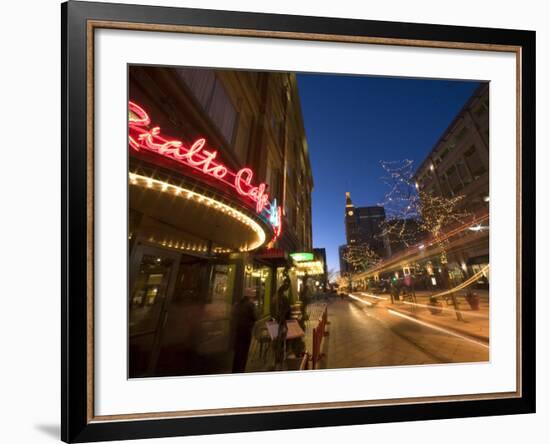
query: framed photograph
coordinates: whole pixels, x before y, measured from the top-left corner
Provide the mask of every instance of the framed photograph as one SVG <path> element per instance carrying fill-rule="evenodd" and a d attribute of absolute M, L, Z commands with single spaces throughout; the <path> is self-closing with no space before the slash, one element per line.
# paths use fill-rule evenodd
<path fill-rule="evenodd" d="M 535 32 L 525 31 L 69 1 L 62 5 L 62 440 L 80 442 L 526 413 L 535 412 Z"/>

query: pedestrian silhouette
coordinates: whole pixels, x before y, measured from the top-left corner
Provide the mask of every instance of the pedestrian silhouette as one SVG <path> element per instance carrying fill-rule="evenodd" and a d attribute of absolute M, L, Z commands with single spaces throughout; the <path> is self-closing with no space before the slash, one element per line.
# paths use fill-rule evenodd
<path fill-rule="evenodd" d="M 243 297 L 234 305 L 232 315 L 233 337 L 234 356 L 232 370 L 233 373 L 240 373 L 245 372 L 252 335 L 252 331 L 256 320 L 255 306 L 253 300 L 255 293 L 253 289 L 246 289 Z"/>

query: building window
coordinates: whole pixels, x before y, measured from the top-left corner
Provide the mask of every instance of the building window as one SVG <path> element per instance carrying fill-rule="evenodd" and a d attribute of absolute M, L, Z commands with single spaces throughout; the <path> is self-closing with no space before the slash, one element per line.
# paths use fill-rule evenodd
<path fill-rule="evenodd" d="M 459 174 L 464 185 L 466 185 L 472 182 L 472 179 L 470 174 L 463 160 L 459 160 L 456 165 Z"/>
<path fill-rule="evenodd" d="M 205 111 L 207 110 L 216 80 L 215 72 L 211 70 L 189 69 L 181 69 L 177 71 L 180 77 L 185 83 L 195 98 L 201 105 Z"/>
<path fill-rule="evenodd" d="M 483 164 L 479 153 L 473 144 L 464 154 L 464 158 L 469 169 L 472 174 L 474 179 L 476 179 L 480 176 L 486 172 L 486 170 Z"/>
<path fill-rule="evenodd" d="M 445 197 L 449 197 L 453 195 L 449 184 L 447 178 L 446 174 L 442 175 L 439 182 L 440 186 L 441 192 L 440 194 Z M 431 195 L 434 192 L 430 192 Z"/>
<path fill-rule="evenodd" d="M 476 117 L 479 119 L 480 119 L 486 115 L 488 110 L 489 110 L 489 106 L 488 99 L 484 99 L 478 107 L 475 112 Z"/>
<path fill-rule="evenodd" d="M 449 186 L 453 193 L 453 194 L 457 194 L 462 188 L 463 186 L 456 167 L 453 165 L 447 170 L 446 175 Z"/>
<path fill-rule="evenodd" d="M 232 143 L 237 119 L 237 113 L 225 89 L 219 79 L 216 79 L 214 90 L 209 108 L 208 109 L 208 113 L 226 141 L 231 144 Z"/>
<path fill-rule="evenodd" d="M 271 117 L 271 126 L 275 143 L 282 145 L 284 141 L 283 138 L 284 134 L 284 130 L 283 121 L 279 120 L 274 111 Z"/>
<path fill-rule="evenodd" d="M 289 192 L 295 192 L 297 187 L 296 184 L 297 184 L 296 171 L 294 165 L 293 166 L 292 152 L 289 152 L 288 156 L 287 173 L 286 179 L 287 181 L 287 190 L 290 188 Z"/>
<path fill-rule="evenodd" d="M 296 211 L 295 216 L 294 223 L 293 227 L 296 233 L 298 232 L 298 226 L 300 219 L 300 204 L 298 200 L 296 203 Z"/>
<path fill-rule="evenodd" d="M 265 182 L 269 187 L 270 189 L 272 188 L 271 184 L 272 180 L 272 165 L 269 157 L 268 157 L 266 165 Z"/>
<path fill-rule="evenodd" d="M 440 157 L 436 159 L 437 161 L 437 163 L 439 163 L 447 156 L 449 152 L 449 148 L 447 147 L 443 149 L 439 156 Z"/>
<path fill-rule="evenodd" d="M 245 164 L 247 161 L 248 149 L 250 138 L 251 128 L 250 117 L 245 113 L 241 113 L 239 117 L 239 122 L 234 149 L 238 159 L 242 163 L 240 164 Z"/>
<path fill-rule="evenodd" d="M 463 127 L 454 140 L 455 144 L 456 145 L 457 145 L 464 139 L 468 132 L 468 131 L 467 127 Z"/>
<path fill-rule="evenodd" d="M 274 168 L 272 174 L 272 179 L 270 185 L 270 193 L 271 197 L 272 197 L 278 198 L 279 202 L 281 200 L 281 196 L 279 196 L 280 185 L 281 175 L 280 170 L 276 168 Z"/>
<path fill-rule="evenodd" d="M 193 69 L 179 69 L 178 74 L 188 87 L 195 98 L 200 104 L 227 143 L 232 144 L 234 140 L 234 136 L 237 120 L 237 112 L 225 88 L 220 80 L 212 70 Z"/>
<path fill-rule="evenodd" d="M 285 214 L 287 218 L 288 226 L 290 227 L 294 227 L 294 211 L 292 203 L 290 201 L 288 206 L 285 206 Z M 289 206 L 292 209 L 290 210 L 289 211 Z"/>

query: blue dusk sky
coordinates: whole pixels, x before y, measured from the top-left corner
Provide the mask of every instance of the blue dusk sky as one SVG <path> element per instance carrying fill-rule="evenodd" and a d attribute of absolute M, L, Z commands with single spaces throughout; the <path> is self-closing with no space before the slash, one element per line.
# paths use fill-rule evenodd
<path fill-rule="evenodd" d="M 384 173 L 379 161 L 411 159 L 417 168 L 479 84 L 477 82 L 312 74 L 297 74 L 298 84 L 314 180 L 314 188 L 312 197 L 313 227 L 313 247 L 326 248 L 328 269 L 339 270 L 338 246 L 345 243 L 344 214 L 345 192 L 349 191 L 355 206 L 368 206 L 383 203 L 386 187 L 381 178 Z"/>

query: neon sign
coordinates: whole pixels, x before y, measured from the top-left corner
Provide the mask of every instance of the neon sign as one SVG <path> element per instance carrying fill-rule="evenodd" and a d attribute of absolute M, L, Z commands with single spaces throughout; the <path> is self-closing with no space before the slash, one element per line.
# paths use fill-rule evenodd
<path fill-rule="evenodd" d="M 276 198 L 270 203 L 266 184 L 253 185 L 254 172 L 249 168 L 242 168 L 235 173 L 216 159 L 219 152 L 214 150 L 206 149 L 206 139 L 199 138 L 187 146 L 180 140 L 170 140 L 164 137 L 161 133 L 160 127 L 154 125 L 150 128 L 151 120 L 146 111 L 138 105 L 129 101 L 129 147 L 138 152 L 144 150 L 152 152 L 199 171 L 223 183 L 236 190 L 238 194 L 251 200 L 255 205 L 256 212 L 260 214 L 265 212 L 274 230 L 274 241 L 280 236 L 282 227 L 281 207 L 277 205 Z"/>
<path fill-rule="evenodd" d="M 306 262 L 313 261 L 314 257 L 313 253 L 307 252 L 298 252 L 294 253 L 291 253 L 290 256 L 294 261 L 299 262 Z"/>

